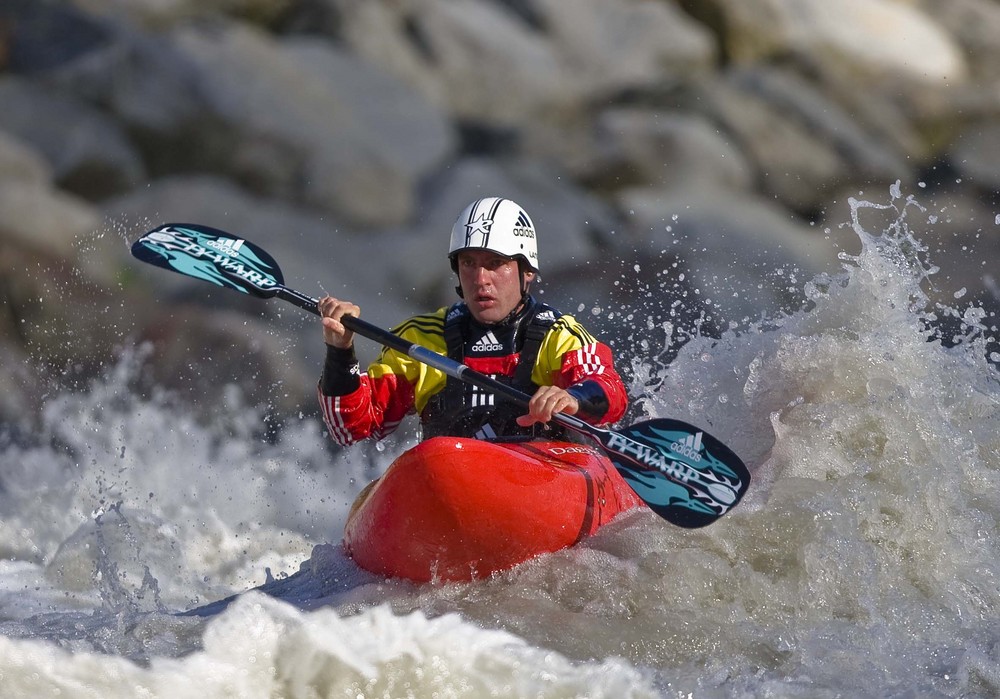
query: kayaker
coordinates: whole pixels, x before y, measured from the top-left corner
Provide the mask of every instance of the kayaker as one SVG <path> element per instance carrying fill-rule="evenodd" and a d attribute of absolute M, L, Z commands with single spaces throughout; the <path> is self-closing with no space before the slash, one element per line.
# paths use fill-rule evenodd
<path fill-rule="evenodd" d="M 380 439 L 393 432 L 408 413 L 419 414 L 423 439 L 443 435 L 489 439 L 524 435 L 568 440 L 573 433 L 550 421 L 556 412 L 571 413 L 595 425 L 620 420 L 627 406 L 627 391 L 614 366 L 610 348 L 593 337 L 576 319 L 536 300 L 528 291 L 539 272 L 535 227 L 525 211 L 510 199 L 491 197 L 477 200 L 464 209 L 452 228 L 448 257 L 458 279 L 459 302 L 431 313 L 414 316 L 392 330 L 410 342 L 421 344 L 532 395 L 528 411 L 472 385 L 450 377 L 387 347 L 363 374 L 354 350 L 353 334 L 338 321 L 344 315 L 360 316 L 359 305 L 325 295 L 319 302 L 327 354 L 318 392 L 325 422 L 334 441 L 345 446 L 371 436 Z"/>

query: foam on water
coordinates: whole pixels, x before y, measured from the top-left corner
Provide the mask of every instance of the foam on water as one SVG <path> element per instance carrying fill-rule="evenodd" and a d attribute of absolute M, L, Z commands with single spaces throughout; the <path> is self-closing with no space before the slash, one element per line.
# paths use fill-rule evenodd
<path fill-rule="evenodd" d="M 560 696 L 655 697 L 642 673 L 613 658 L 578 667 L 555 654 L 529 645 L 507 632 L 481 629 L 452 614 L 430 619 L 419 613 L 399 617 L 386 606 L 377 606 L 366 613 L 345 618 L 329 607 L 305 615 L 288 604 L 251 592 L 209 623 L 204 633 L 204 648 L 182 659 L 154 658 L 148 666 L 139 666 L 122 658 L 70 652 L 36 641 L 15 642 L 0 638 L 0 677 L 4 678 L 4 696 L 136 697 L 140 696 L 202 699 L 206 697 L 333 697 Z"/>
<path fill-rule="evenodd" d="M 705 530 L 679 530 L 645 511 L 631 512 L 574 549 L 543 557 L 481 583 L 419 586 L 376 579 L 353 566 L 336 545 L 350 498 L 395 449 L 331 456 L 314 421 L 287 425 L 276 444 L 259 439 L 260 417 L 245 409 L 228 410 L 208 426 L 163 400 L 133 397 L 124 378 L 142 358 L 131 358 L 86 394 L 50 396 L 36 441 L 4 446 L 0 570 L 0 674 L 5 696 L 306 696 L 423 697 L 435 696 L 974 697 L 1000 694 L 1000 378 L 987 360 L 991 322 L 979 309 L 934 304 L 926 293 L 935 269 L 912 229 L 923 210 L 896 187 L 885 205 L 852 200 L 849 225 L 858 236 L 860 252 L 842 255 L 843 272 L 806 281 L 804 310 L 689 341 L 666 368 L 649 356 L 637 366 L 635 390 L 647 415 L 674 417 L 704 426 L 742 455 L 756 475 L 750 493 L 738 508 Z M 261 584 L 266 592 L 201 607 L 196 617 L 173 614 Z M 886 232 L 866 224 L 866 214 L 889 214 Z M 943 318 L 959 330 L 942 341 L 934 329 Z M 265 582 L 265 568 L 291 576 Z"/>

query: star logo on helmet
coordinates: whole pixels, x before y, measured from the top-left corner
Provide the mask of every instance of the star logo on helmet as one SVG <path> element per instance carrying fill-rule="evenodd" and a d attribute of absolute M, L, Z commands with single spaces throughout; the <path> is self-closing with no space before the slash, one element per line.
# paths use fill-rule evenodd
<path fill-rule="evenodd" d="M 494 220 L 486 218 L 486 214 L 482 212 L 477 219 L 469 223 L 465 224 L 466 230 L 466 238 L 469 243 L 476 234 L 482 234 L 484 241 L 488 236 Z"/>

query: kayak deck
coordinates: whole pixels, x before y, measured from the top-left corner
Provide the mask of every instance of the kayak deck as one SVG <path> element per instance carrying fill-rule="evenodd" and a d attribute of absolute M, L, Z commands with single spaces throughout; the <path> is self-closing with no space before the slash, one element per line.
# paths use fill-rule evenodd
<path fill-rule="evenodd" d="M 486 577 L 541 554 L 574 545 L 623 512 L 644 504 L 600 450 L 589 445 L 560 442 L 519 442 L 499 443 L 452 437 L 437 437 L 421 443 L 398 457 L 381 478 L 360 495 L 349 516 L 344 535 L 345 550 L 363 568 L 375 573 L 418 581 L 460 581 Z"/>

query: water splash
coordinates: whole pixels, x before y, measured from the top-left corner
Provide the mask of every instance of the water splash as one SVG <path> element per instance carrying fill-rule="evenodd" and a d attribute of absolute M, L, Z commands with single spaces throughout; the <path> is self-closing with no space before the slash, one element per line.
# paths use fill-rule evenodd
<path fill-rule="evenodd" d="M 804 288 L 810 305 L 802 311 L 713 338 L 696 336 L 683 347 L 646 407 L 651 415 L 676 417 L 707 426 L 743 456 L 756 474 L 745 502 L 722 525 L 671 544 L 691 551 L 685 570 L 710 590 L 730 590 L 720 612 L 744 620 L 727 629 L 726 652 L 747 661 L 749 653 L 766 652 L 770 660 L 758 660 L 771 685 L 796 694 L 794 678 L 881 696 L 911 684 L 913 667 L 940 667 L 921 677 L 922 686 L 949 694 L 985 683 L 995 691 L 995 665 L 961 679 L 963 663 L 974 657 L 978 668 L 1000 638 L 992 621 L 1000 607 L 1000 547 L 989 534 L 1000 526 L 1000 378 L 988 361 L 986 345 L 993 340 L 981 309 L 930 303 L 926 290 L 937 270 L 910 224 L 910 212 L 923 210 L 896 185 L 885 205 L 851 199 L 851 227 L 863 245 L 857 255 L 842 254 L 843 273 L 810 280 Z M 871 233 L 863 217 L 871 211 L 890 214 L 887 227 Z M 941 338 L 941 317 L 958 318 L 962 331 L 953 337 Z M 695 605 L 673 598 L 692 613 L 711 602 L 699 594 Z"/>
<path fill-rule="evenodd" d="M 262 438 L 265 415 L 245 404 L 235 388 L 222 388 L 225 403 L 210 416 L 191 409 L 159 389 L 145 397 L 136 390 L 150 353 L 142 347 L 124 353 L 121 360 L 82 390 L 50 394 L 37 421 L 3 446 L 0 540 L 7 561 L 0 565 L 0 618 L 5 636 L 35 636 L 74 648 L 90 648 L 141 659 L 152 652 L 185 653 L 199 638 L 174 638 L 177 624 L 169 614 L 265 583 L 270 568 L 282 577 L 305 561 L 316 544 L 338 541 L 351 497 L 367 481 L 371 464 L 364 454 L 334 458 L 316 421 L 289 419 L 276 440 Z"/>
<path fill-rule="evenodd" d="M 676 294 L 664 289 L 661 317 L 675 325 L 648 328 L 642 411 L 706 426 L 744 458 L 756 476 L 746 499 L 717 523 L 702 530 L 680 530 L 641 510 L 618 520 L 576 548 L 540 558 L 479 584 L 414 586 L 353 575 L 336 549 L 335 492 L 346 502 L 388 458 L 374 452 L 331 467 L 317 427 L 305 419 L 272 445 L 256 443 L 253 412 L 236 410 L 216 425 L 112 387 L 95 385 L 87 395 L 51 397 L 44 428 L 60 448 L 12 447 L 0 540 L 21 566 L 0 564 L 0 603 L 9 614 L 1 640 L 5 676 L 62 688 L 82 678 L 126 677 L 124 685 L 103 678 L 105 694 L 127 696 L 141 685 L 153 697 L 192 685 L 201 696 L 223 695 L 233 687 L 269 688 L 278 676 L 286 694 L 349 688 L 357 693 L 481 689 L 484 694 L 621 696 L 800 697 L 996 696 L 1000 684 L 1000 380 L 987 355 L 993 332 L 983 309 L 933 289 L 938 275 L 915 227 L 921 205 L 896 185 L 882 204 L 852 199 L 848 227 L 861 243 L 858 253 L 840 257 L 841 271 L 800 282 L 805 305 L 796 311 L 715 332 L 688 325 L 686 344 L 664 347 L 683 317 L 668 315 Z M 106 548 L 120 572 L 142 599 L 44 597 L 49 613 L 24 614 L 34 575 L 82 523 L 94 528 L 96 510 Z M 269 580 L 264 587 L 299 608 L 250 596 L 198 618 L 166 616 L 157 608 L 208 597 L 212 575 L 231 593 L 265 570 L 292 571 L 305 555 L 304 575 Z M 131 630 L 88 624 L 77 611 L 100 609 L 104 602 L 139 611 L 123 614 Z M 145 564 L 161 588 L 143 587 Z M 80 578 L 93 590 L 93 566 Z M 119 656 L 145 659 L 139 667 Z"/>

